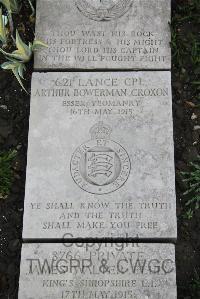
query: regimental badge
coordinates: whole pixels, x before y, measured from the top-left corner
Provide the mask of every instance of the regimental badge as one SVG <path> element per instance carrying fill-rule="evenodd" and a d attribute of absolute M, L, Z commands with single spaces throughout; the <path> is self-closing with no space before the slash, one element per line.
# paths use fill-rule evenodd
<path fill-rule="evenodd" d="M 78 147 L 73 154 L 71 160 L 71 174 L 73 179 L 78 186 L 84 190 L 90 193 L 97 194 L 104 194 L 112 192 L 120 188 L 127 180 L 130 172 L 131 166 L 129 157 L 127 152 L 121 145 L 109 139 L 112 132 L 111 126 L 107 125 L 100 121 L 96 124 L 90 129 L 91 139 Z"/>
<path fill-rule="evenodd" d="M 114 19 L 116 19 L 124 15 L 131 7 L 133 3 L 133 0 L 76 0 L 75 2 L 76 6 L 78 9 L 82 14 L 90 19 L 97 21 L 110 21 Z"/>

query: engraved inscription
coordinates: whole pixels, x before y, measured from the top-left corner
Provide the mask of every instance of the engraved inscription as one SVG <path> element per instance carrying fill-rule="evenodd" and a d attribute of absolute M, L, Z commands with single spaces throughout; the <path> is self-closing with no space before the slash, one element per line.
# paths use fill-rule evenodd
<path fill-rule="evenodd" d="M 153 0 L 155 1 L 144 0 L 59 0 L 59 7 L 56 6 L 55 15 L 56 17 L 62 10 L 62 14 L 55 24 L 49 16 L 52 14 L 52 6 L 55 6 L 55 1 L 51 0 L 46 1 L 38 0 L 38 5 L 41 13 L 37 15 L 36 37 L 42 40 L 48 44 L 48 49 L 47 47 L 35 54 L 35 69 L 42 69 L 113 69 L 171 69 L 170 29 L 168 25 L 170 18 L 170 0 Z"/>
<path fill-rule="evenodd" d="M 26 190 L 26 201 L 24 235 L 24 239 L 45 238 L 62 239 L 66 233 L 65 239 L 88 238 L 95 238 L 99 235 L 103 238 L 135 238 L 139 239 L 156 238 L 176 238 L 175 195 L 174 186 L 173 142 L 172 133 L 170 72 L 78 72 L 52 73 L 34 73 L 33 78 L 32 102 L 31 111 L 29 141 L 29 154 Z M 30 218 L 37 222 L 37 230 L 33 230 Z"/>
<path fill-rule="evenodd" d="M 23 244 L 19 295 L 18 299 L 29 299 L 30 287 L 34 288 L 31 294 L 32 299 L 40 298 L 61 299 L 162 299 L 176 299 L 176 272 L 174 246 L 169 244 L 150 244 L 118 242 L 112 243 L 97 243 L 93 242 L 87 243 L 82 242 L 76 243 L 67 242 L 62 244 Z"/>

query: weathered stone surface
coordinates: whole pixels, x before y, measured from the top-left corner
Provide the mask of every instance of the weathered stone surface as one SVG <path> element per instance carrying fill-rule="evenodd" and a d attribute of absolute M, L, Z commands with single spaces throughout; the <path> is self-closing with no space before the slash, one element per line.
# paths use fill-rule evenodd
<path fill-rule="evenodd" d="M 82 238 L 163 238 L 176 239 L 176 210 L 175 201 L 172 115 L 171 88 L 170 72 L 147 72 L 87 73 L 33 73 L 28 156 L 23 239 L 41 239 Z"/>
<path fill-rule="evenodd" d="M 47 298 L 56 299 L 124 299 L 176 299 L 176 271 L 174 251 L 174 245 L 166 244 L 144 244 L 122 243 L 83 243 L 71 244 L 25 244 L 22 249 L 21 268 L 19 292 L 19 299 L 43 299 Z"/>
<path fill-rule="evenodd" d="M 170 34 L 170 28 L 168 23 L 170 22 L 171 0 L 62 0 L 37 0 L 37 9 L 36 36 L 49 44 L 49 48 L 38 52 L 35 57 L 35 69 L 66 69 L 70 68 L 85 69 L 170 69 L 171 65 Z"/>

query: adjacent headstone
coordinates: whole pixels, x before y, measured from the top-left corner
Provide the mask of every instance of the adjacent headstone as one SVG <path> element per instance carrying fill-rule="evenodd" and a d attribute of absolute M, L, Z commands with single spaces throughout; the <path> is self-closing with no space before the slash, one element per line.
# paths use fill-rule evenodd
<path fill-rule="evenodd" d="M 103 238 L 176 239 L 176 213 L 175 198 L 172 111 L 170 72 L 160 72 L 70 73 L 34 73 L 32 83 L 27 173 L 24 218 L 23 238 L 27 240 L 38 239 Z"/>
<path fill-rule="evenodd" d="M 24 244 L 22 249 L 21 270 L 19 292 L 19 299 L 91 299 L 176 299 L 176 271 L 174 249 L 174 245 L 164 244 L 144 244 L 122 243 L 83 243 L 71 244 Z"/>
<path fill-rule="evenodd" d="M 50 69 L 146 69 L 170 69 L 171 65 L 170 36 L 170 27 L 169 27 L 171 8 L 171 0 L 61 0 L 57 1 L 53 0 L 37 0 L 36 36 L 40 39 L 48 44 L 48 48 L 38 52 L 35 56 L 35 68 L 39 70 Z"/>

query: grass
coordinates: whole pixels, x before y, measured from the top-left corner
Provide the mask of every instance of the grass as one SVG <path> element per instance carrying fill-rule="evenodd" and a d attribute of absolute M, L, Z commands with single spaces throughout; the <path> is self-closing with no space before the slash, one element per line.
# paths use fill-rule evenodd
<path fill-rule="evenodd" d="M 188 208 L 185 215 L 187 219 L 191 219 L 193 215 L 195 210 L 199 209 L 200 205 L 200 157 L 198 157 L 196 162 L 191 162 L 190 165 L 190 171 L 186 172 L 182 172 L 182 176 L 185 178 L 182 180 L 188 184 L 188 190 L 183 194 L 186 195 L 190 195 L 190 199 L 186 201 L 186 207 L 188 207 Z"/>
<path fill-rule="evenodd" d="M 181 4 L 176 6 L 176 8 L 172 18 L 171 25 L 171 29 L 172 39 L 171 43 L 172 53 L 172 62 L 174 70 L 177 76 L 184 85 L 184 90 L 190 91 L 191 95 L 191 100 L 193 101 L 194 105 L 199 106 L 200 94 L 200 82 L 199 78 L 200 72 L 200 39 L 198 30 L 200 23 L 200 0 L 185 0 L 183 1 L 177 1 Z"/>
<path fill-rule="evenodd" d="M 9 151 L 4 151 L 0 152 L 0 199 L 4 199 L 9 195 L 11 186 L 13 179 L 13 171 L 12 166 L 14 158 L 15 160 L 16 155 L 16 151 L 15 150 L 11 150 Z"/>
<path fill-rule="evenodd" d="M 193 278 L 190 286 L 192 295 L 194 295 L 194 298 L 198 298 L 196 296 L 196 294 L 199 294 L 200 290 L 200 276 L 197 270 L 195 268 L 194 271 L 194 278 Z"/>
<path fill-rule="evenodd" d="M 189 109 L 189 113 L 191 113 L 190 109 L 198 109 L 200 106 L 200 41 L 199 33 L 200 19 L 200 0 L 177 0 L 175 10 L 174 8 L 171 24 L 171 31 L 172 39 L 171 43 L 172 53 L 173 77 L 172 83 L 179 82 L 179 87 L 174 87 L 174 94 L 179 100 L 182 99 L 184 105 L 186 105 Z M 200 203 L 200 160 L 197 156 L 197 163 L 190 163 L 190 168 L 188 172 L 182 173 L 183 179 L 188 184 L 188 189 L 184 194 L 186 197 L 185 211 L 183 217 L 190 220 L 193 216 L 196 209 L 199 209 Z"/>

